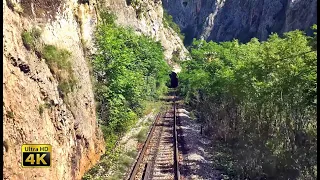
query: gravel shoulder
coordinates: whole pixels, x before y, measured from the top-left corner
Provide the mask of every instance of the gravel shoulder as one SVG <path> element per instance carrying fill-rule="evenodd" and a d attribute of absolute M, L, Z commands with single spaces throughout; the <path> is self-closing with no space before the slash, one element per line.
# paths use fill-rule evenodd
<path fill-rule="evenodd" d="M 152 122 L 155 117 L 155 109 L 153 109 L 152 112 L 145 116 L 139 119 L 135 126 L 128 131 L 122 138 L 120 138 L 118 147 L 115 147 L 121 149 L 122 154 L 121 152 L 120 157 L 125 157 L 127 152 L 133 151 L 137 153 L 135 156 L 137 156 L 138 152 L 136 152 L 140 150 L 138 146 L 138 141 L 135 136 L 144 128 L 149 128 Z M 113 177 L 119 170 L 119 162 L 116 162 L 110 169 L 106 175 L 107 179 L 116 179 Z M 134 163 L 134 159 L 131 159 L 130 164 L 130 168 Z"/>
<path fill-rule="evenodd" d="M 182 179 L 203 180 L 218 180 L 222 179 L 221 174 L 218 170 L 215 170 L 210 159 L 211 154 L 207 151 L 212 148 L 210 148 L 211 141 L 204 136 L 200 134 L 201 128 L 200 124 L 193 120 L 189 116 L 189 112 L 182 108 L 177 109 L 178 123 L 178 135 L 180 159 L 182 159 L 182 162 L 180 162 L 180 172 Z"/>

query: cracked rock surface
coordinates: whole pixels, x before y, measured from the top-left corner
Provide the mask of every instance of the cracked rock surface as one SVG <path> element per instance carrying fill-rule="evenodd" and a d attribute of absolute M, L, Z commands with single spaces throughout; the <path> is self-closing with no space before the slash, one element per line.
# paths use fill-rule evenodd
<path fill-rule="evenodd" d="M 3 136 L 4 146 L 3 178 L 12 180 L 19 179 L 81 179 L 84 172 L 94 165 L 104 151 L 104 141 L 96 120 L 94 99 L 89 71 L 80 42 L 81 35 L 72 10 L 80 5 L 75 1 L 67 1 L 62 7 L 60 0 L 50 4 L 48 0 L 40 1 L 24 0 L 20 2 L 24 9 L 24 14 L 19 14 L 8 7 L 7 1 L 3 1 L 4 21 L 3 44 L 3 96 L 3 120 L 4 132 Z M 21 33 L 37 26 L 42 28 L 41 40 L 46 44 L 54 45 L 72 52 L 71 60 L 73 70 L 78 81 L 76 90 L 68 95 L 70 102 L 68 103 L 59 96 L 58 83 L 45 61 L 36 52 L 26 49 L 22 42 Z M 52 144 L 52 168 L 21 168 L 21 148 L 22 144 Z M 51 8 L 46 17 L 38 16 L 42 7 L 46 7 L 48 2 Z M 32 6 L 35 13 L 28 12 L 28 5 Z M 90 13 L 87 12 L 88 19 L 92 19 Z M 33 3 L 43 3 L 36 6 Z"/>
<path fill-rule="evenodd" d="M 261 40 L 266 40 L 271 32 L 282 33 L 297 29 L 304 30 L 311 33 L 310 27 L 317 22 L 317 0 L 163 0 L 164 7 L 173 17 L 174 21 L 179 25 L 181 29 L 186 35 L 187 41 L 191 41 L 194 38 L 202 38 L 206 40 L 220 41 L 229 41 L 235 38 L 243 42 L 249 41 L 252 37 L 256 37 Z"/>

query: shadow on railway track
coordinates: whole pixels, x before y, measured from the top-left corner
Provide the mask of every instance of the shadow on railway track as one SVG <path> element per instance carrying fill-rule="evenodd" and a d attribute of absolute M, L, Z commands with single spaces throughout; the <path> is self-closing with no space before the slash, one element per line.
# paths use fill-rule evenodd
<path fill-rule="evenodd" d="M 177 116 L 177 123 L 178 127 L 183 127 L 177 129 L 178 139 L 178 149 L 180 154 L 185 157 L 193 157 L 191 158 L 183 158 L 183 164 L 180 163 L 179 167 L 180 171 L 180 175 L 184 177 L 189 177 L 195 175 L 197 176 L 197 179 L 202 179 L 219 180 L 223 178 L 220 172 L 214 168 L 211 162 L 207 160 L 208 158 L 204 152 L 203 148 L 208 149 L 208 144 L 204 144 L 199 137 L 200 131 L 199 129 L 189 127 L 190 119 L 188 115 L 183 113 L 184 112 L 179 112 Z M 193 142 L 188 142 L 191 140 L 186 137 L 186 134 L 192 135 L 194 139 L 193 138 Z M 183 108 L 181 105 L 176 108 Z"/>
<path fill-rule="evenodd" d="M 171 151 L 175 149 L 174 131 L 174 110 L 173 105 L 180 99 L 175 97 L 176 93 L 176 89 L 170 89 L 167 97 L 162 98 L 163 103 L 165 111 L 162 112 L 159 119 L 154 126 L 153 129 L 157 128 L 158 132 L 156 136 L 152 136 L 152 133 L 147 140 L 148 144 L 144 146 L 143 150 L 139 156 L 139 161 L 137 161 L 131 173 L 130 178 L 132 179 L 136 178 L 137 172 L 141 172 L 142 176 L 149 178 L 153 176 L 158 176 L 158 178 L 164 178 L 169 179 L 173 174 L 176 178 L 176 160 L 175 151 Z M 146 151 L 149 146 L 148 143 L 152 143 L 150 154 L 147 154 L 145 159 L 143 159 Z M 185 149 L 182 147 L 178 147 L 178 149 Z M 183 143 L 183 138 L 179 140 Z M 151 140 L 150 137 L 156 137 Z M 151 159 L 147 157 L 151 157 Z"/>
<path fill-rule="evenodd" d="M 171 137 L 164 137 L 163 140 L 163 142 L 168 143 L 172 143 L 173 142 L 173 138 Z"/>
<path fill-rule="evenodd" d="M 179 154 L 180 152 L 183 156 L 187 155 L 190 149 L 186 147 L 185 139 L 184 137 L 183 130 L 179 128 L 177 130 L 178 148 Z M 179 167 L 180 175 L 184 177 L 187 177 L 189 172 L 191 171 L 190 167 L 186 164 L 188 164 L 188 162 L 184 162 L 184 164 L 182 164 L 180 163 Z M 178 116 L 177 119 L 177 126 L 180 127 L 181 125 L 181 117 Z"/>

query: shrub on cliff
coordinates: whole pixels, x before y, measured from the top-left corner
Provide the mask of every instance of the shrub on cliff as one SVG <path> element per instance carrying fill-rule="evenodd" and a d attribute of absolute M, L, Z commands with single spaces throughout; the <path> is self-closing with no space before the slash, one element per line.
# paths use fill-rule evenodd
<path fill-rule="evenodd" d="M 171 28 L 176 32 L 182 41 L 183 41 L 185 37 L 184 36 L 181 32 L 180 27 L 173 21 L 173 17 L 170 15 L 168 13 L 165 9 L 163 12 L 163 19 L 164 19 L 163 23 L 166 28 L 170 27 Z"/>
<path fill-rule="evenodd" d="M 22 32 L 21 36 L 22 38 L 23 43 L 27 50 L 36 50 L 35 47 L 36 49 L 36 45 L 38 42 L 39 37 L 40 39 L 41 32 L 40 30 L 36 28 L 32 28 L 30 31 L 26 31 Z"/>
<path fill-rule="evenodd" d="M 70 59 L 71 54 L 68 50 L 58 48 L 52 45 L 43 45 L 40 41 L 41 31 L 35 27 L 28 31 L 24 31 L 21 35 L 23 43 L 27 50 L 31 50 L 35 51 L 38 56 L 44 58 L 49 67 L 50 70 L 58 81 L 59 82 L 58 87 L 59 92 L 61 97 L 65 99 L 66 95 L 74 90 L 74 88 L 77 82 L 73 72 L 72 65 L 69 59 Z"/>
<path fill-rule="evenodd" d="M 64 49 L 60 49 L 52 45 L 45 45 L 42 51 L 42 55 L 48 65 L 50 70 L 59 82 L 58 88 L 60 95 L 61 95 L 63 99 L 68 93 L 73 91 L 76 84 L 76 81 L 70 60 L 71 53 L 68 51 Z"/>

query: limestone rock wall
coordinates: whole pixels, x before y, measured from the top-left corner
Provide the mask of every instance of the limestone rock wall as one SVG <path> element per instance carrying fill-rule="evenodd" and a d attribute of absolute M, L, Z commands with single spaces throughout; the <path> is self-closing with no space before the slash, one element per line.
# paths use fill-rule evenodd
<path fill-rule="evenodd" d="M 155 40 L 160 41 L 165 51 L 165 57 L 170 64 L 172 63 L 170 60 L 174 51 L 180 51 L 180 59 L 186 59 L 188 52 L 179 36 L 170 28 L 164 27 L 163 20 L 163 11 L 162 2 L 159 0 L 138 0 L 142 7 L 143 7 L 140 14 L 138 8 L 134 8 L 133 5 L 129 5 L 126 0 L 106 0 L 105 7 L 115 14 L 116 14 L 117 18 L 116 23 L 120 25 L 133 28 L 137 33 L 148 35 L 154 38 Z"/>
<path fill-rule="evenodd" d="M 90 68 L 86 53 L 94 52 L 93 43 L 93 35 L 97 22 L 96 1 L 60 0 L 5 0 L 3 4 L 4 17 L 3 50 L 3 60 L 4 78 L 3 85 L 4 97 L 3 101 L 4 143 L 4 179 L 57 179 L 61 180 L 80 179 L 85 172 L 96 163 L 104 152 L 104 142 L 102 133 L 97 122 L 93 90 L 90 73 Z M 160 41 L 165 50 L 165 56 L 169 64 L 173 51 L 180 51 L 180 58 L 185 58 L 188 53 L 178 36 L 171 28 L 165 28 L 162 21 L 163 17 L 163 12 L 161 1 L 154 1 L 146 0 L 142 1 L 144 8 L 141 14 L 124 0 L 106 0 L 104 6 L 115 13 L 118 17 L 117 24 L 124 26 L 131 27 L 138 33 L 152 36 L 156 40 Z M 41 30 L 40 44 L 48 44 L 71 51 L 72 68 L 77 80 L 76 90 L 68 94 L 68 102 L 60 97 L 58 90 L 58 82 L 43 58 L 33 50 L 27 50 L 23 44 L 21 33 L 35 27 Z M 52 145 L 52 168 L 21 168 L 21 144 L 33 144 L 43 143 Z"/>
<path fill-rule="evenodd" d="M 8 0 L 3 2 L 4 17 L 3 50 L 3 64 L 4 74 L 3 88 L 4 96 L 3 103 L 4 155 L 4 179 L 57 179 L 61 180 L 80 179 L 85 172 L 96 163 L 104 152 L 104 142 L 102 133 L 98 126 L 97 121 L 94 98 L 88 65 L 83 51 L 82 38 L 90 43 L 92 36 L 89 36 L 97 23 L 93 6 L 79 4 L 77 0 L 70 0 L 65 2 L 46 0 L 41 1 L 29 0 L 14 1 Z M 78 82 L 74 92 L 69 94 L 69 103 L 65 102 L 59 95 L 58 88 L 58 82 L 50 71 L 44 59 L 38 57 L 34 51 L 28 51 L 23 45 L 21 34 L 24 30 L 29 30 L 33 27 L 42 28 L 41 39 L 43 43 L 66 49 L 72 53 L 71 57 L 72 67 Z M 52 168 L 21 168 L 21 144 L 31 144 L 43 143 L 52 145 Z M 12 7 L 12 2 L 16 8 L 20 4 L 20 10 Z M 86 27 L 81 30 L 81 26 Z"/>
<path fill-rule="evenodd" d="M 249 41 L 253 36 L 265 41 L 271 32 L 281 33 L 296 29 L 305 30 L 311 32 L 309 28 L 317 22 L 317 0 L 162 0 L 165 8 L 173 17 L 174 21 L 179 25 L 184 33 L 186 33 L 186 42 L 189 43 L 194 38 L 202 38 L 208 40 L 219 41 L 227 41 L 236 38 L 243 42 Z"/>

